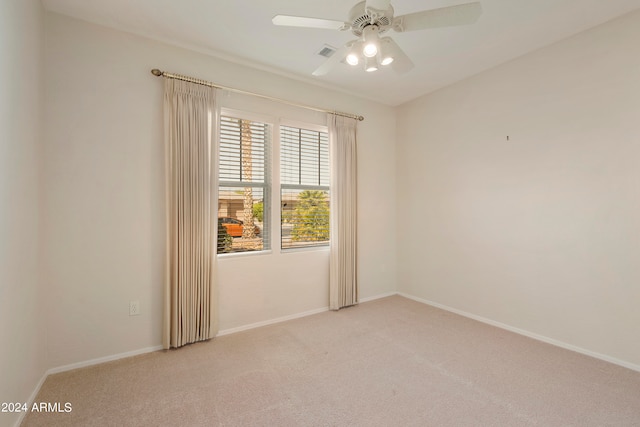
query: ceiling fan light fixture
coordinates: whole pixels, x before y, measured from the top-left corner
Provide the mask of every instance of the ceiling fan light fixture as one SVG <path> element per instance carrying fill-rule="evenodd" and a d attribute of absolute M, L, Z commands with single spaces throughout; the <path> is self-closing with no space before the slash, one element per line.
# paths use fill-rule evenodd
<path fill-rule="evenodd" d="M 364 46 L 362 51 L 364 56 L 370 58 L 376 56 L 379 50 L 380 40 L 378 36 L 378 27 L 375 25 L 370 25 L 365 27 L 363 33 L 363 42 Z"/>
<path fill-rule="evenodd" d="M 384 56 L 380 63 L 384 66 L 391 64 L 394 60 L 394 58 L 390 56 L 386 56 L 385 58 Z"/>
<path fill-rule="evenodd" d="M 391 37 L 379 37 L 390 30 L 404 32 L 454 26 L 467 25 L 476 23 L 482 13 L 482 5 L 478 0 L 456 5 L 424 10 L 397 16 L 390 0 L 361 0 L 351 8 L 347 20 L 344 21 L 288 15 L 276 15 L 271 21 L 276 25 L 281 26 L 332 29 L 343 31 L 349 31 L 358 38 L 347 43 L 331 56 L 317 69 L 312 73 L 315 77 L 324 75 L 338 63 L 346 63 L 353 66 L 363 62 L 366 71 L 371 72 L 388 65 L 397 73 L 404 74 L 415 66 L 407 55 Z"/>
<path fill-rule="evenodd" d="M 366 57 L 370 58 L 376 56 L 378 52 L 377 46 L 373 43 L 369 43 L 364 46 L 363 51 L 363 55 Z"/>
<path fill-rule="evenodd" d="M 371 58 L 366 57 L 368 58 L 365 58 L 365 71 L 368 72 L 373 72 L 378 70 L 378 63 L 375 57 Z"/>
<path fill-rule="evenodd" d="M 380 40 L 380 56 L 379 61 L 381 65 L 385 66 L 391 64 L 394 60 L 398 54 L 398 50 L 393 47 L 395 46 L 392 41 L 389 37 L 385 37 Z"/>
<path fill-rule="evenodd" d="M 346 58 L 346 62 L 350 65 L 355 66 L 359 64 L 359 56 L 354 53 L 349 53 Z"/>

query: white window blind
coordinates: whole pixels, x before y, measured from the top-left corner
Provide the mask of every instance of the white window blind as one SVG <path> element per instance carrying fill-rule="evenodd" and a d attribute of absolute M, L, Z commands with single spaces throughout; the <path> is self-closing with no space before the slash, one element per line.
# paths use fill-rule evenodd
<path fill-rule="evenodd" d="M 218 219 L 218 253 L 240 252 L 265 250 L 270 248 L 269 217 L 269 155 L 271 130 L 269 124 L 223 115 L 220 121 L 219 174 Z"/>
<path fill-rule="evenodd" d="M 329 157 L 328 134 L 323 132 L 281 125 L 280 132 L 281 182 L 281 244 L 283 249 L 289 249 L 303 247 L 324 246 L 329 244 Z"/>

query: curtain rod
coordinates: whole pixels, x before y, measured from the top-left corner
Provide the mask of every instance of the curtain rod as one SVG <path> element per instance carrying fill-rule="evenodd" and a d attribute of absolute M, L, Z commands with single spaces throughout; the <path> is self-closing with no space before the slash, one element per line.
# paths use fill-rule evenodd
<path fill-rule="evenodd" d="M 289 105 L 307 109 L 356 119 L 360 121 L 364 120 L 363 116 L 335 111 L 301 104 L 277 98 L 238 89 L 219 85 L 203 80 L 182 75 L 165 72 L 158 69 L 152 69 L 151 72 L 154 76 L 163 77 L 189 82 L 220 89 L 242 94 L 249 95 Z"/>

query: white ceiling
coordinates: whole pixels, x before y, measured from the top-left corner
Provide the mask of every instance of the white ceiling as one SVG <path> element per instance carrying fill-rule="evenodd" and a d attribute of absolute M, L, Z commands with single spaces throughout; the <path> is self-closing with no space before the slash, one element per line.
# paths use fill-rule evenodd
<path fill-rule="evenodd" d="M 409 73 L 400 76 L 389 69 L 367 74 L 361 68 L 340 64 L 325 76 L 315 78 L 311 74 L 325 59 L 316 53 L 326 44 L 337 48 L 355 38 L 350 32 L 275 26 L 270 21 L 276 13 L 347 21 L 350 8 L 359 0 L 42 0 L 46 9 L 113 28 L 141 35 L 180 46 L 206 52 L 219 57 L 299 79 L 309 81 L 394 106 L 458 81 L 519 56 L 605 22 L 640 7 L 640 0 L 482 0 L 483 14 L 475 25 L 402 33 L 388 32 L 416 65 Z M 391 0 L 396 16 L 423 10 L 465 3 L 473 0 Z"/>

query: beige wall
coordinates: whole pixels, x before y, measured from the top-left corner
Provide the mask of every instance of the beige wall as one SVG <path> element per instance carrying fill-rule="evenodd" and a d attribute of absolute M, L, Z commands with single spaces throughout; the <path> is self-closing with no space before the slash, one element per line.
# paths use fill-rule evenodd
<path fill-rule="evenodd" d="M 365 298 L 395 291 L 395 235 L 392 228 L 380 234 L 381 224 L 395 224 L 395 116 L 392 108 L 179 48 L 53 14 L 47 14 L 47 76 L 44 208 L 47 216 L 44 273 L 49 308 L 47 312 L 49 367 L 55 367 L 160 345 L 164 247 L 164 203 L 162 113 L 162 81 L 149 73 L 152 67 L 187 74 L 225 85 L 314 105 L 363 114 L 367 119 L 360 124 L 359 135 L 360 270 L 361 297 Z M 220 328 L 224 330 L 327 307 L 328 251 L 322 250 L 280 255 L 275 249 L 271 254 L 224 258 L 219 261 Z M 222 106 L 305 122 L 324 124 L 326 115 L 226 93 L 222 97 Z M 128 316 L 128 300 L 140 300 L 142 315 L 133 317 Z"/>
<path fill-rule="evenodd" d="M 45 350 L 43 329 L 44 321 L 39 317 L 42 311 L 39 282 L 39 155 L 41 134 L 43 82 L 43 14 L 39 0 L 10 0 L 0 2 L 0 402 L 20 402 L 28 399 L 45 370 Z M 11 425 L 18 419 L 17 414 L 0 413 L 0 425 Z"/>
<path fill-rule="evenodd" d="M 398 290 L 408 294 L 635 365 L 640 366 L 640 179 L 640 54 L 640 12 L 635 12 L 405 105 L 398 109 L 398 204 L 404 212 L 398 223 L 414 232 L 398 234 Z"/>

